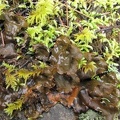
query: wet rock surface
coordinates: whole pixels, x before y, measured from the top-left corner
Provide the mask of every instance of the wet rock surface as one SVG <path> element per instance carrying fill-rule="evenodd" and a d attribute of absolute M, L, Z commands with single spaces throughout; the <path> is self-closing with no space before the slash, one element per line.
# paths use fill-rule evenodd
<path fill-rule="evenodd" d="M 76 120 L 76 117 L 72 109 L 66 107 L 61 104 L 56 104 L 55 106 L 51 108 L 48 112 L 44 112 L 42 116 L 42 118 L 34 119 L 37 120 Z M 4 114 L 2 111 L 0 114 L 0 120 L 28 120 L 24 115 L 24 113 L 23 112 L 19 112 L 17 116 L 17 117 L 12 118 L 12 119 Z M 32 120 L 34 120 L 33 118 Z"/>
<path fill-rule="evenodd" d="M 43 113 L 43 118 L 37 119 L 40 120 L 76 120 L 75 116 L 72 110 L 63 106 L 64 105 L 58 104 L 56 105 L 50 109 L 51 110 L 47 113 Z"/>

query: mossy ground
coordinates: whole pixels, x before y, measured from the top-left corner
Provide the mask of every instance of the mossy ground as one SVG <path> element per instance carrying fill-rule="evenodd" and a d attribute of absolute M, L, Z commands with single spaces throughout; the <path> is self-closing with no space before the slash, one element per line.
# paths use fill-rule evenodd
<path fill-rule="evenodd" d="M 119 109 L 119 95 L 120 82 L 119 84 L 120 76 L 119 74 L 120 68 L 120 0 L 107 0 L 103 1 L 93 0 L 64 0 L 66 1 L 58 0 L 21 0 L 23 1 L 15 0 L 1 0 L 0 3 L 0 69 L 0 110 L 10 118 L 18 117 L 22 113 L 28 119 L 37 119 L 43 112 L 47 112 L 53 106 L 58 103 L 60 103 L 67 107 L 73 109 L 75 113 L 85 112 L 90 109 L 99 112 L 108 120 L 113 120 Z"/>

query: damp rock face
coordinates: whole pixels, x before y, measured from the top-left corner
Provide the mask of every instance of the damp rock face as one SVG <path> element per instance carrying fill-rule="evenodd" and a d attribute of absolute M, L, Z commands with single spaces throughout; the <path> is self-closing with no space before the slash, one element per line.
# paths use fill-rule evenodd
<path fill-rule="evenodd" d="M 50 109 L 51 110 L 47 113 L 43 113 L 43 118 L 37 120 L 76 120 L 75 116 L 72 110 L 69 109 L 64 107 L 63 105 L 59 104 L 56 105 Z"/>

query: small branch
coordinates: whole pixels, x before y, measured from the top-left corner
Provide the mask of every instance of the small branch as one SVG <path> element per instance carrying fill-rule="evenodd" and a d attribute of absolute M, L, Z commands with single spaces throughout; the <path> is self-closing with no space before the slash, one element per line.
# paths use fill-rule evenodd
<path fill-rule="evenodd" d="M 31 60 L 31 58 L 24 63 L 24 64 L 19 67 L 19 69 L 20 69 L 27 65 Z"/>
<path fill-rule="evenodd" d="M 120 28 L 120 25 L 115 25 L 117 26 L 111 26 L 105 27 L 101 29 L 96 31 L 97 32 L 105 31 L 110 30 L 114 28 Z"/>
<path fill-rule="evenodd" d="M 2 31 L 1 30 L 1 34 L 2 44 L 3 48 L 5 45 L 4 39 Z"/>
<path fill-rule="evenodd" d="M 71 6 L 67 4 L 67 7 L 72 10 L 83 16 L 87 18 L 91 18 L 90 17 L 82 13 L 76 9 L 71 7 Z M 66 7 L 66 4 L 64 4 L 62 5 Z"/>
<path fill-rule="evenodd" d="M 69 25 L 68 20 L 68 3 L 66 1 L 66 14 L 67 26 Z"/>
<path fill-rule="evenodd" d="M 59 19 L 59 20 L 62 26 L 64 26 L 64 24 L 60 16 Z"/>
<path fill-rule="evenodd" d="M 67 7 L 72 10 L 83 16 L 87 18 L 91 18 L 90 17 L 86 15 L 83 13 L 82 13 L 76 9 L 71 7 L 71 6 L 67 4 Z M 62 5 L 66 7 L 66 4 L 60 3 Z"/>
<path fill-rule="evenodd" d="M 110 12 L 104 12 L 106 13 L 101 13 L 101 16 L 110 14 Z"/>

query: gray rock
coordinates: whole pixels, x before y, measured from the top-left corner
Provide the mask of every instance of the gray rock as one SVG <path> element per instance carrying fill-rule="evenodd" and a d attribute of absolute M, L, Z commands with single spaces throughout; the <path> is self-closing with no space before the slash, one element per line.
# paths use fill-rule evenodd
<path fill-rule="evenodd" d="M 51 110 L 47 113 L 43 113 L 43 118 L 39 119 L 40 120 L 76 120 L 74 113 L 71 109 L 67 108 L 60 104 L 58 104 L 56 105 L 50 109 Z"/>

